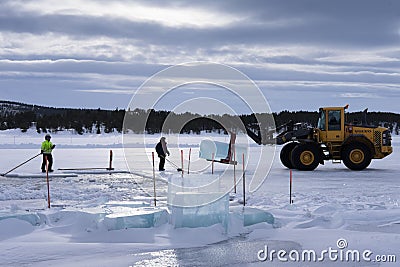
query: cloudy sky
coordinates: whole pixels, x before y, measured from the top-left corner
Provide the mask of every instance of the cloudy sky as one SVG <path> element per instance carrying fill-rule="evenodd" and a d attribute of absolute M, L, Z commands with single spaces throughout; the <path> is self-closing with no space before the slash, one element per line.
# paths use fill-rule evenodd
<path fill-rule="evenodd" d="M 217 1 L 213 0 L 193 1 L 80 0 L 70 1 L 48 0 L 1 0 L 0 5 L 0 99 L 47 106 L 114 109 L 127 107 L 133 94 L 143 82 L 156 73 L 175 64 L 197 61 L 210 61 L 228 65 L 241 71 L 257 84 L 268 101 L 273 111 L 288 110 L 315 110 L 321 106 L 350 104 L 351 111 L 363 109 L 400 112 L 400 0 L 337 0 L 333 1 L 303 0 Z M 204 85 L 197 88 L 193 86 L 186 90 L 204 97 Z M 207 90 L 218 95 L 218 90 Z M 222 98 L 228 97 L 221 93 Z"/>

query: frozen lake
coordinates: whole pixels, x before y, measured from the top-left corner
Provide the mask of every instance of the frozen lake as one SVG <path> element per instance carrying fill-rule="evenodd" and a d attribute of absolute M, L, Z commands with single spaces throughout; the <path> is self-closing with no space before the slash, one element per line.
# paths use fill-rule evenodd
<path fill-rule="evenodd" d="M 271 250 L 314 250 L 318 253 L 330 247 L 338 249 L 336 242 L 340 239 L 345 239 L 350 250 L 371 250 L 374 255 L 396 255 L 399 261 L 400 227 L 400 186 L 398 165 L 399 159 L 399 138 L 394 138 L 394 153 L 385 159 L 373 161 L 368 169 L 358 172 L 350 171 L 342 164 L 333 164 L 329 162 L 312 172 L 293 172 L 293 204 L 289 204 L 289 171 L 283 167 L 276 156 L 268 177 L 257 191 L 248 195 L 247 205 L 267 210 L 275 216 L 275 225 L 261 224 L 243 228 L 232 225 L 227 234 L 220 225 L 194 229 L 175 229 L 169 224 L 147 229 L 126 229 L 109 231 L 95 225 L 90 217 L 80 216 L 82 211 L 95 211 L 111 201 L 121 202 L 136 201 L 152 202 L 147 186 L 151 185 L 151 149 L 145 153 L 139 148 L 129 148 L 135 160 L 133 175 L 125 173 L 111 174 L 82 174 L 77 177 L 51 179 L 50 184 L 53 208 L 47 210 L 45 180 L 36 178 L 0 178 L 0 214 L 16 214 L 27 210 L 40 212 L 53 220 L 49 222 L 34 226 L 22 220 L 8 219 L 0 221 L 0 266 L 222 266 L 263 266 L 272 263 L 259 261 L 257 253 L 267 246 Z M 58 146 L 54 152 L 55 163 L 53 168 L 108 167 L 109 144 L 114 153 L 113 166 L 119 170 L 128 170 L 122 148 L 114 147 L 119 141 L 114 136 L 98 140 L 104 147 L 88 147 L 84 144 L 92 144 L 90 138 L 81 138 L 77 147 Z M 1 172 L 8 170 L 37 153 L 39 149 L 27 148 L 30 138 L 13 148 L 13 138 L 2 143 L 6 146 L 2 149 Z M 325 260 L 321 262 L 289 262 L 290 266 L 396 266 L 396 263 L 382 263 L 375 261 L 348 262 Z M 192 147 L 193 167 L 211 172 L 210 163 L 197 158 L 197 147 L 202 137 L 194 136 L 185 138 L 185 154 Z M 157 179 L 157 193 L 160 197 L 159 204 L 164 205 L 167 186 L 165 176 L 177 174 L 176 169 L 167 163 L 167 173 Z M 37 158 L 19 169 L 18 173 L 39 172 L 41 159 Z M 54 143 L 71 142 L 71 137 L 54 138 Z M 282 262 L 275 258 L 272 266 L 286 266 L 288 262 Z M 215 165 L 215 173 L 226 170 L 226 165 Z M 170 159 L 176 163 L 180 162 L 179 155 L 174 152 Z M 240 206 L 237 200 L 241 198 L 241 193 L 238 189 L 237 198 L 231 205 Z M 62 210 L 68 210 L 70 215 L 64 216 Z M 218 140 L 226 142 L 227 138 L 223 136 Z M 250 163 L 249 175 L 252 167 Z"/>

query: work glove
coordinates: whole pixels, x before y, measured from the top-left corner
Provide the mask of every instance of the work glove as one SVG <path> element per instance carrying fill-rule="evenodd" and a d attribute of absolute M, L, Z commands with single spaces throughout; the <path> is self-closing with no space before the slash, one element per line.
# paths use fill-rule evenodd
<path fill-rule="evenodd" d="M 54 145 L 50 148 L 54 149 L 56 146 L 57 145 Z"/>
<path fill-rule="evenodd" d="M 44 152 L 42 149 L 40 153 L 43 154 Z"/>
<path fill-rule="evenodd" d="M 170 156 L 170 152 L 167 152 L 167 155 Z"/>

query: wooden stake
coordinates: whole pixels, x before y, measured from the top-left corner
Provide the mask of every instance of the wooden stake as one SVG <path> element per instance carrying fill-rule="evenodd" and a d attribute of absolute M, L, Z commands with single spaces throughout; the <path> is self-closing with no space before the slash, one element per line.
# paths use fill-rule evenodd
<path fill-rule="evenodd" d="M 191 148 L 189 149 L 188 164 L 188 168 L 187 172 L 189 175 L 190 171 L 190 167 L 191 155 Z"/>
<path fill-rule="evenodd" d="M 113 170 L 112 164 L 113 156 L 113 152 L 114 151 L 110 150 L 109 162 L 109 166 L 108 170 Z"/>
<path fill-rule="evenodd" d="M 214 172 L 214 153 L 212 153 L 212 167 L 211 165 L 212 169 L 211 168 L 212 171 L 212 175 Z"/>
<path fill-rule="evenodd" d="M 46 175 L 47 187 L 48 205 L 49 210 L 51 206 L 50 203 L 50 193 L 49 178 L 48 162 L 47 154 L 46 156 L 45 154 L 46 168 Z"/>
<path fill-rule="evenodd" d="M 183 150 L 181 150 L 181 170 L 182 168 L 181 175 L 183 179 L 184 169 L 184 161 L 183 154 Z"/>
<path fill-rule="evenodd" d="M 152 164 L 153 178 L 153 182 L 154 198 L 154 206 L 156 206 L 156 187 L 155 166 L 155 156 L 153 151 L 152 154 Z"/>
<path fill-rule="evenodd" d="M 233 162 L 234 160 L 233 166 L 233 170 L 234 174 L 233 172 L 234 180 L 234 193 L 236 194 L 237 191 L 236 186 L 236 152 L 237 151 L 233 150 Z"/>

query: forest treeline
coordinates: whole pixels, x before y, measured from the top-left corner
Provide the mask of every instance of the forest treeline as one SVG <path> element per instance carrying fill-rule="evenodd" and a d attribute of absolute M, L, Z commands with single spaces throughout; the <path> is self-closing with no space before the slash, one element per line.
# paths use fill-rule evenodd
<path fill-rule="evenodd" d="M 191 113 L 176 114 L 168 111 L 145 110 L 141 109 L 129 110 L 78 109 L 45 107 L 6 101 L 0 101 L 0 130 L 20 128 L 23 132 L 32 127 L 36 127 L 37 133 L 43 133 L 61 131 L 68 129 L 74 129 L 78 134 L 91 133 L 103 133 L 129 131 L 136 133 L 157 133 L 162 132 L 199 133 L 203 131 L 225 132 L 225 129 L 239 128 L 242 123 L 249 128 L 258 129 L 257 120 L 255 114 L 238 116 L 226 115 L 209 115 L 205 116 Z M 302 111 L 286 111 L 272 114 L 276 126 L 281 125 L 291 120 L 295 122 L 303 122 L 315 127 L 318 119 L 318 112 Z M 367 116 L 369 124 L 385 126 L 391 129 L 395 134 L 399 134 L 400 114 L 381 112 L 369 112 Z M 260 119 L 262 128 L 273 128 L 270 114 L 256 114 Z M 347 113 L 347 121 L 361 120 L 361 112 Z M 123 130 L 123 125 L 125 114 L 127 119 Z"/>

